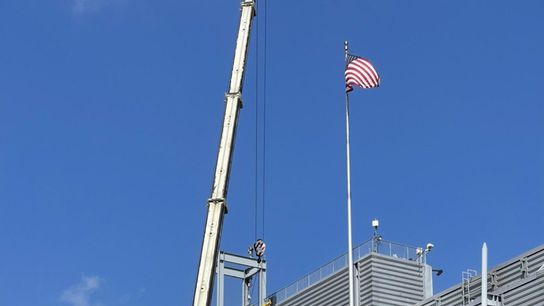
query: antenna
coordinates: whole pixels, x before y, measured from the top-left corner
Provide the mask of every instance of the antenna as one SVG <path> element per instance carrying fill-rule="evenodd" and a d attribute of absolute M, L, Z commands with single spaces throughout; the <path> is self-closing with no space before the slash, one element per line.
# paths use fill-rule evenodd
<path fill-rule="evenodd" d="M 379 220 L 375 218 L 372 221 L 372 225 L 375 231 L 376 232 L 377 232 L 379 225 Z"/>
<path fill-rule="evenodd" d="M 481 287 L 481 306 L 487 306 L 488 304 L 487 287 L 487 259 L 488 253 L 487 244 L 484 242 L 482 246 L 482 256 Z"/>
<path fill-rule="evenodd" d="M 378 252 L 379 243 L 382 241 L 382 236 L 380 235 L 378 231 L 379 225 L 379 220 L 375 218 L 374 218 L 371 223 L 373 228 L 374 228 L 374 232 L 372 240 L 372 251 L 374 252 Z"/>

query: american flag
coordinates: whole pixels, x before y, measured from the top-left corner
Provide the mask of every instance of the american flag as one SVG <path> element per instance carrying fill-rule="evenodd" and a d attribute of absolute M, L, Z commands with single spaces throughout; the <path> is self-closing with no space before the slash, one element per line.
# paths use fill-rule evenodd
<path fill-rule="evenodd" d="M 380 78 L 377 72 L 371 63 L 366 59 L 356 56 L 348 54 L 347 59 L 345 74 L 346 88 L 346 92 L 349 92 L 353 90 L 353 85 L 359 86 L 363 88 L 372 88 L 379 87 L 380 82 Z"/>

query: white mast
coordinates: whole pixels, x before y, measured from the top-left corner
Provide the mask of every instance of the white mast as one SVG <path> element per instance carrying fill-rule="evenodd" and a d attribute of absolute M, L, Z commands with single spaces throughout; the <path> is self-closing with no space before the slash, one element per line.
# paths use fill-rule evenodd
<path fill-rule="evenodd" d="M 349 121 L 349 96 L 346 91 L 345 109 L 346 121 L 346 152 L 347 174 L 347 204 L 348 238 L 348 260 L 349 282 L 349 306 L 354 306 L 354 281 L 353 270 L 352 237 L 351 214 L 351 192 L 350 157 L 350 141 L 349 132 L 350 128 Z M 345 41 L 344 46 L 345 56 L 345 60 L 347 64 L 348 48 L 348 43 L 349 42 Z"/>
<path fill-rule="evenodd" d="M 487 245 L 484 241 L 482 248 L 482 261 L 481 282 L 481 306 L 488 306 L 487 287 L 487 274 L 488 276 L 487 267 L 488 252 Z"/>

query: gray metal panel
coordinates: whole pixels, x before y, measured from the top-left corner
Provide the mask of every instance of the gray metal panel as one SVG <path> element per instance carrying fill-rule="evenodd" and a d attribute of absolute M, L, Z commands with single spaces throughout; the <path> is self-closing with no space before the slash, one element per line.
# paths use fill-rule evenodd
<path fill-rule="evenodd" d="M 342 306 L 349 305 L 348 274 L 347 268 L 334 274 L 328 278 L 314 286 L 308 288 L 280 303 L 277 305 L 293 306 L 316 305 L 321 305 Z"/>
<path fill-rule="evenodd" d="M 503 306 L 544 306 L 544 272 L 537 273 L 538 269 L 544 264 L 544 245 L 541 246 L 526 252 L 499 265 L 489 271 L 490 276 L 488 286 L 490 294 L 495 294 L 503 297 Z M 462 305 L 462 285 L 458 284 L 422 302 L 414 304 L 414 306 L 457 306 Z M 481 276 L 473 277 L 470 286 L 470 291 L 474 293 L 472 306 L 480 305 L 479 299 L 481 287 Z"/>
<path fill-rule="evenodd" d="M 541 274 L 536 277 L 528 282 L 518 287 L 511 290 L 506 291 L 503 295 L 503 302 L 505 306 L 527 306 L 544 305 L 544 274 Z"/>
<path fill-rule="evenodd" d="M 424 293 L 423 265 L 419 262 L 372 253 L 356 261 L 360 277 L 359 286 L 359 305 L 370 306 L 403 306 L 410 305 L 423 299 Z M 305 306 L 312 305 L 345 306 L 349 304 L 348 269 L 342 269 L 317 284 L 304 289 L 277 304 L 283 306 Z"/>
<path fill-rule="evenodd" d="M 424 290 L 423 265 L 415 261 L 401 260 L 393 257 L 376 254 L 370 255 L 370 261 L 360 267 L 359 271 L 365 280 L 361 282 L 360 291 L 360 297 L 361 305 L 410 305 L 423 299 L 424 295 Z"/>

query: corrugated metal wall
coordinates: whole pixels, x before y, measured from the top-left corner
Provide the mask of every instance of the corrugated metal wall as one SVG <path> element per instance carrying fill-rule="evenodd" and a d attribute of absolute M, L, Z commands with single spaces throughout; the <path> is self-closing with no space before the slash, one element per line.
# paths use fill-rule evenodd
<path fill-rule="evenodd" d="M 324 305 L 337 306 L 342 306 L 349 305 L 348 274 L 347 267 L 320 282 L 315 285 L 309 287 L 295 295 L 280 303 L 277 305 L 288 306 Z"/>
<path fill-rule="evenodd" d="M 398 306 L 411 305 L 424 299 L 424 288 L 423 265 L 414 261 L 401 260 L 391 257 L 377 254 L 373 254 L 362 261 L 359 266 L 359 275 L 361 275 L 360 290 L 360 305 L 389 305 Z"/>
<path fill-rule="evenodd" d="M 518 287 L 514 288 L 510 290 L 506 290 L 502 295 L 503 301 L 503 305 L 514 306 L 540 306 L 544 305 L 544 272 L 536 277 Z"/>
<path fill-rule="evenodd" d="M 480 306 L 480 293 L 481 287 L 480 276 L 473 277 L 465 287 L 459 284 L 421 302 L 424 297 L 424 266 L 418 262 L 372 253 L 360 259 L 357 263 L 360 279 L 358 289 L 360 306 L 459 306 L 463 305 L 472 306 Z M 544 244 L 510 260 L 490 270 L 488 281 L 489 293 L 503 300 L 501 306 L 544 306 Z M 322 281 L 277 304 L 283 306 L 312 306 L 316 305 L 337 306 L 345 306 L 349 304 L 348 297 L 348 274 L 347 269 L 342 269 Z"/>
<path fill-rule="evenodd" d="M 461 283 L 452 287 L 432 297 L 420 302 L 424 297 L 424 266 L 417 262 L 374 253 L 361 258 L 357 263 L 360 278 L 358 292 L 361 306 L 459 306 L 463 305 L 474 306 L 480 305 L 480 276 L 473 277 L 464 289 Z M 502 300 L 502 306 L 544 306 L 544 244 L 510 260 L 490 270 L 489 275 L 488 292 Z M 343 269 L 320 282 L 277 304 L 283 306 L 311 306 L 315 305 L 338 306 L 345 306 L 349 304 L 348 297 L 348 276 L 347 269 Z"/>
<path fill-rule="evenodd" d="M 372 253 L 360 259 L 357 263 L 360 280 L 358 287 L 359 291 L 360 305 L 369 306 L 384 306 L 388 305 L 397 306 L 410 305 L 424 298 L 424 288 L 423 265 L 418 262 Z M 320 282 L 277 304 L 283 306 L 308 306 L 312 305 L 343 306 L 349 305 L 348 273 L 347 269 L 343 269 Z"/>
<path fill-rule="evenodd" d="M 488 280 L 488 293 L 501 297 L 503 306 L 544 306 L 544 270 L 536 273 L 544 264 L 544 244 L 538 247 L 512 259 L 490 270 Z M 472 279 L 469 287 L 471 295 L 468 303 L 463 304 L 463 288 L 462 284 L 457 285 L 446 290 L 420 303 L 418 303 L 414 306 L 456 306 L 465 305 L 476 306 L 480 304 L 481 277 L 477 276 Z"/>

